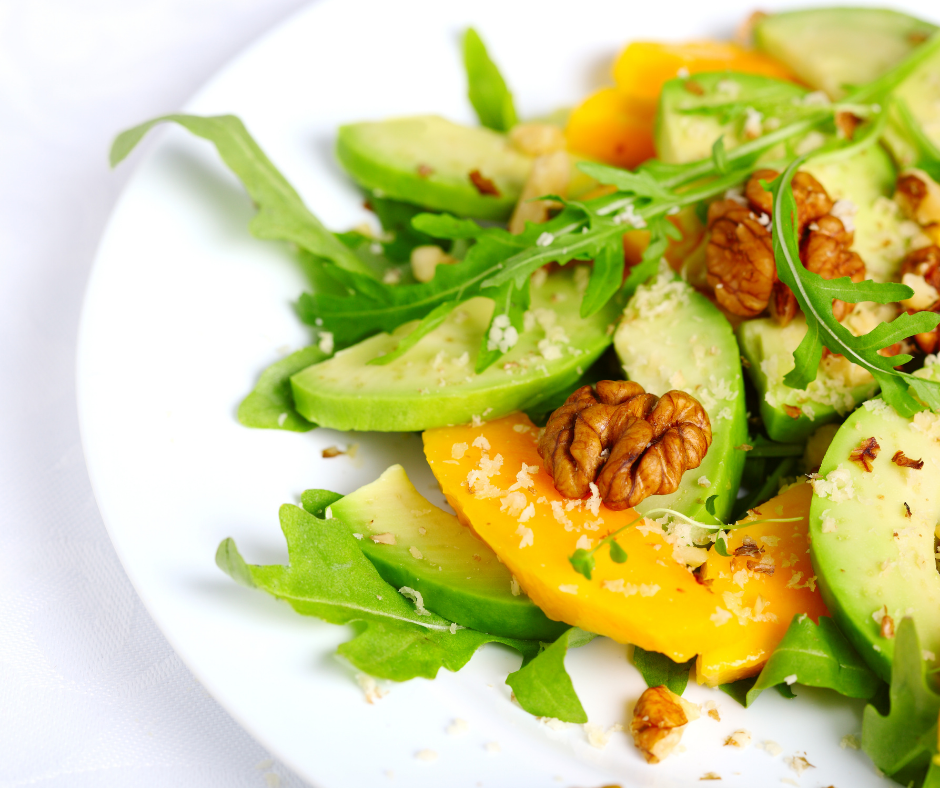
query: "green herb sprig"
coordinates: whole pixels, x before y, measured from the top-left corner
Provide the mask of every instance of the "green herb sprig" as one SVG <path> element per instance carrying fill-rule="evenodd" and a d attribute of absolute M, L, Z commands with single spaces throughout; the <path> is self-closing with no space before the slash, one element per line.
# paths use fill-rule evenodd
<path fill-rule="evenodd" d="M 640 516 L 623 526 L 610 533 L 602 539 L 591 549 L 578 548 L 569 557 L 569 561 L 574 569 L 590 581 L 595 567 L 595 554 L 605 546 L 609 549 L 610 558 L 616 563 L 625 563 L 628 559 L 628 554 L 616 540 L 619 535 L 639 522 L 655 516 L 666 515 L 691 525 L 716 533 L 715 549 L 720 555 L 728 556 L 726 545 L 727 532 L 762 523 L 775 522 L 796 522 L 803 518 L 774 518 L 746 521 L 730 524 L 720 523 L 715 515 L 715 502 L 718 496 L 712 495 L 706 501 L 706 509 L 717 521 L 713 523 L 706 523 L 695 520 L 673 509 L 661 507 L 648 510 L 645 515 Z"/>

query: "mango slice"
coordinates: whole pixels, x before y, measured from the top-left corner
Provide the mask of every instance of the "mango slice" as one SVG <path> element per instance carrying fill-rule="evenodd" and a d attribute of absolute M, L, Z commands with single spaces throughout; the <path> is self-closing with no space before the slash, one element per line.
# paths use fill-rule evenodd
<path fill-rule="evenodd" d="M 779 79 L 794 80 L 791 72 L 783 65 L 765 54 L 744 48 L 734 43 L 704 40 L 684 43 L 675 43 L 639 41 L 629 44 L 619 56 L 613 67 L 613 75 L 619 89 L 638 98 L 656 102 L 664 82 L 679 76 L 703 72 L 730 71 L 757 74 Z"/>
<path fill-rule="evenodd" d="M 571 150 L 610 164 L 631 169 L 655 154 L 653 131 L 660 92 L 665 82 L 683 74 L 710 71 L 733 71 L 758 74 L 781 79 L 794 79 L 786 68 L 766 55 L 726 42 L 701 41 L 682 44 L 635 42 L 627 46 L 614 64 L 613 74 L 617 87 L 599 89 L 571 112 L 566 131 L 567 141 Z"/>
<path fill-rule="evenodd" d="M 754 515 L 744 520 L 800 517 L 797 522 L 769 522 L 730 532 L 728 544 L 729 557 L 723 557 L 711 549 L 702 573 L 711 590 L 731 616 L 723 626 L 724 641 L 718 646 L 702 651 L 696 661 L 696 675 L 698 683 L 715 686 L 758 674 L 784 635 L 794 615 L 807 614 L 817 623 L 820 615 L 829 615 L 818 589 L 809 554 L 808 519 L 813 487 L 805 481 L 790 488 L 758 507 Z M 734 551 L 744 545 L 747 537 L 765 551 L 758 557 L 734 556 Z M 748 561 L 755 565 L 773 566 L 773 574 L 748 570 Z"/>
<path fill-rule="evenodd" d="M 590 581 L 574 570 L 567 559 L 578 547 L 591 548 L 600 538 L 638 518 L 633 510 L 611 511 L 598 501 L 570 501 L 557 492 L 537 452 L 538 430 L 524 414 L 514 414 L 484 424 L 430 429 L 423 434 L 426 457 L 451 506 L 463 523 L 470 526 L 497 554 L 529 597 L 551 618 L 626 643 L 665 654 L 681 663 L 697 654 L 715 652 L 724 644 L 726 627 L 715 625 L 733 618 L 713 591 L 698 583 L 694 575 L 672 556 L 672 546 L 666 542 L 658 526 L 648 527 L 641 521 L 617 538 L 629 557 L 622 565 L 613 562 L 606 547 L 596 553 L 596 567 Z"/>

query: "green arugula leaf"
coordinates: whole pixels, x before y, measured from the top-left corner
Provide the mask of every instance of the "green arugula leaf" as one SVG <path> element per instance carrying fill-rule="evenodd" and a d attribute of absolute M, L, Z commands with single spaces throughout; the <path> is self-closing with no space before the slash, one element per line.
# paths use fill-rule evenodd
<path fill-rule="evenodd" d="M 569 556 L 569 561 L 574 569 L 588 580 L 592 580 L 592 572 L 595 567 L 595 559 L 591 551 L 581 548 L 577 548 L 571 556 Z"/>
<path fill-rule="evenodd" d="M 890 712 L 883 716 L 871 705 L 867 706 L 863 714 L 862 747 L 877 767 L 889 776 L 904 785 L 920 783 L 931 764 L 932 758 L 937 752 L 937 725 L 940 712 L 940 696 L 927 682 L 924 662 L 913 619 L 905 617 L 897 627 L 890 690 Z M 932 767 L 931 780 L 936 781 L 938 776 Z"/>
<path fill-rule="evenodd" d="M 726 693 L 741 705 L 746 707 L 747 701 L 747 694 L 757 681 L 757 677 L 753 676 L 736 681 L 720 685 L 719 690 Z"/>
<path fill-rule="evenodd" d="M 425 212 L 425 208 L 389 198 L 376 198 L 373 193 L 367 202 L 378 218 L 384 231 L 392 235 L 391 240 L 381 240 L 385 254 L 391 261 L 401 263 L 409 262 L 412 250 L 419 246 L 439 243 L 439 239 L 418 230 L 412 223 L 413 218 Z"/>
<path fill-rule="evenodd" d="M 771 440 L 761 435 L 758 435 L 748 441 L 751 447 L 747 452 L 746 456 L 747 460 L 762 458 L 798 457 L 802 456 L 805 450 L 805 443 L 784 443 Z"/>
<path fill-rule="evenodd" d="M 594 260 L 592 274 L 582 301 L 580 312 L 582 318 L 588 318 L 600 310 L 617 292 L 621 285 L 623 278 L 624 264 L 623 243 L 619 239 L 602 247 L 599 253 Z"/>
<path fill-rule="evenodd" d="M 518 122 L 511 94 L 496 64 L 492 61 L 480 36 L 473 28 L 467 28 L 463 38 L 463 58 L 468 81 L 468 97 L 482 125 L 499 132 L 506 132 Z"/>
<path fill-rule="evenodd" d="M 525 656 L 537 653 L 537 643 L 493 636 L 475 630 L 452 628 L 452 622 L 427 611 L 419 612 L 412 603 L 381 578 L 371 562 L 363 555 L 350 531 L 333 519 L 321 519 L 294 505 L 284 505 L 280 511 L 281 526 L 287 540 L 289 565 L 249 566 L 240 555 L 232 538 L 220 543 L 216 556 L 216 564 L 240 584 L 263 590 L 289 603 L 297 612 L 337 624 L 353 623 L 358 636 L 340 647 L 339 652 L 359 669 L 376 677 L 402 681 L 418 676 L 433 678 L 441 667 L 454 671 L 463 666 L 480 646 L 488 642 L 499 642 L 511 646 Z M 305 506 L 324 511 L 337 497 L 327 491 L 308 491 L 304 501 Z"/>
<path fill-rule="evenodd" d="M 911 376 L 894 370 L 894 366 L 910 360 L 909 356 L 887 357 L 880 355 L 877 351 L 911 335 L 903 332 L 929 330 L 940 323 L 940 315 L 926 312 L 901 316 L 889 323 L 883 323 L 867 334 L 855 338 L 834 316 L 832 310 L 832 298 L 839 298 L 852 303 L 868 300 L 890 303 L 899 296 L 908 297 L 903 285 L 865 282 L 860 289 L 846 278 L 827 281 L 817 274 L 808 271 L 801 263 L 795 225 L 796 205 L 791 186 L 792 177 L 806 159 L 801 157 L 794 160 L 782 174 L 767 189 L 773 194 L 773 246 L 779 278 L 794 294 L 806 319 L 807 333 L 794 354 L 795 367 L 784 378 L 784 383 L 791 387 L 804 389 L 815 379 L 824 347 L 869 371 L 881 385 L 885 401 L 903 416 L 909 417 L 924 407 L 907 390 L 911 384 L 903 385 L 898 378 L 908 380 Z M 934 399 L 940 400 L 940 385 L 933 382 L 918 386 L 924 390 L 935 389 Z"/>
<path fill-rule="evenodd" d="M 483 293 L 494 300 L 494 310 L 488 327 L 482 339 L 475 366 L 475 371 L 478 375 L 483 372 L 496 361 L 516 343 L 510 332 L 515 332 L 516 338 L 524 331 L 524 315 L 530 305 L 529 281 L 527 279 L 521 287 L 516 287 L 514 282 L 508 282 L 499 287 L 488 290 Z"/>
<path fill-rule="evenodd" d="M 633 664 L 641 674 L 648 687 L 665 686 L 677 695 L 682 695 L 687 687 L 691 668 L 695 660 L 695 657 L 684 663 L 677 663 L 665 655 L 660 653 L 645 650 L 634 645 Z"/>
<path fill-rule="evenodd" d="M 237 416 L 240 423 L 248 427 L 270 429 L 280 429 L 303 432 L 318 426 L 304 418 L 295 410 L 290 381 L 292 375 L 329 357 L 316 346 L 308 346 L 297 351 L 267 367 L 261 374 L 255 388 L 239 405 Z"/>
<path fill-rule="evenodd" d="M 388 354 L 371 359 L 367 364 L 374 365 L 385 365 L 397 359 L 414 346 L 422 338 L 442 324 L 453 311 L 462 301 L 455 300 L 441 303 L 421 319 L 415 329 L 402 339 L 394 350 Z"/>
<path fill-rule="evenodd" d="M 564 666 L 564 660 L 568 650 L 588 643 L 597 636 L 572 627 L 565 632 L 517 671 L 507 677 L 506 684 L 510 686 L 521 707 L 536 716 L 553 718 L 572 723 L 586 723 L 588 719 Z"/>
<path fill-rule="evenodd" d="M 484 228 L 472 219 L 461 219 L 445 213 L 438 214 L 426 213 L 418 213 L 411 221 L 412 227 L 417 231 L 428 236 L 451 239 L 475 239 L 487 233 L 490 228 Z"/>
<path fill-rule="evenodd" d="M 753 686 L 747 691 L 744 705 L 748 706 L 767 688 L 781 685 L 786 688 L 793 683 L 831 689 L 847 697 L 872 698 L 882 685 L 881 681 L 867 666 L 852 646 L 830 618 L 821 616 L 817 626 L 808 615 L 796 615 L 793 619 L 785 635 L 768 660 Z"/>
<path fill-rule="evenodd" d="M 113 168 L 123 160 L 154 125 L 164 122 L 174 122 L 214 144 L 223 161 L 240 180 L 259 210 L 248 228 L 257 238 L 292 242 L 318 256 L 327 258 L 339 267 L 365 274 L 369 273 L 368 268 L 307 209 L 299 195 L 268 158 L 251 136 L 240 119 L 230 115 L 204 117 L 180 114 L 174 114 L 153 119 L 121 133 L 115 139 L 110 152 L 110 163 Z"/>
<path fill-rule="evenodd" d="M 659 181 L 648 171 L 642 169 L 635 171 L 626 170 L 612 166 L 594 162 L 581 162 L 576 166 L 583 172 L 601 183 L 615 186 L 618 190 L 639 196 L 655 199 L 670 200 L 673 196 L 669 189 L 663 187 Z"/>
<path fill-rule="evenodd" d="M 720 173 L 724 174 L 728 172 L 730 168 L 726 150 L 724 144 L 724 137 L 720 136 L 715 142 L 712 147 L 712 155 L 716 170 Z"/>

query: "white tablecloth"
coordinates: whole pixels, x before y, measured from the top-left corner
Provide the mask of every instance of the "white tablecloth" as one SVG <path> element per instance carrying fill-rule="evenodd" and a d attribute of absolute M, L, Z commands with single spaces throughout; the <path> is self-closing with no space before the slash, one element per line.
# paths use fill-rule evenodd
<path fill-rule="evenodd" d="M 199 86 L 242 47 L 304 4 L 304 0 L 0 0 L 0 786 L 127 787 L 298 786 L 305 784 L 276 762 L 210 697 L 180 661 L 143 608 L 114 553 L 93 498 L 80 445 L 75 398 L 75 350 L 82 297 L 99 238 L 131 166 L 111 173 L 106 164 L 107 147 L 116 132 L 151 116 L 178 109 Z"/>

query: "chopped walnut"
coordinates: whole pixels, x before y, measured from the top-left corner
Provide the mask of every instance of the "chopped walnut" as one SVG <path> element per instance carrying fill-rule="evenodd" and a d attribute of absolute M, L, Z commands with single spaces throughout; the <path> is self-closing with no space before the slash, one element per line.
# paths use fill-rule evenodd
<path fill-rule="evenodd" d="M 926 226 L 940 222 L 940 186 L 925 171 L 918 169 L 909 169 L 902 172 L 898 178 L 894 198 L 908 217 L 921 225 Z"/>
<path fill-rule="evenodd" d="M 850 461 L 858 463 L 865 472 L 871 473 L 873 469 L 873 463 L 875 459 L 880 451 L 880 446 L 874 436 L 863 440 L 857 448 L 852 450 L 849 456 Z"/>
<path fill-rule="evenodd" d="M 881 620 L 880 627 L 880 636 L 887 639 L 893 639 L 895 635 L 895 628 L 893 620 L 891 616 L 886 613 L 884 614 Z"/>
<path fill-rule="evenodd" d="M 790 417 L 794 419 L 799 419 L 802 415 L 802 411 L 801 407 L 784 404 L 783 408 L 786 414 Z"/>
<path fill-rule="evenodd" d="M 486 177 L 477 168 L 469 173 L 469 179 L 478 192 L 482 195 L 499 197 L 501 193 L 498 188 L 492 180 Z"/>
<path fill-rule="evenodd" d="M 940 312 L 940 273 L 940 246 L 930 245 L 912 251 L 903 260 L 901 270 L 903 283 L 914 288 L 915 295 L 903 303 L 908 313 L 913 314 L 920 311 Z M 940 347 L 940 336 L 937 329 L 914 335 L 913 339 L 924 353 L 936 353 Z"/>
<path fill-rule="evenodd" d="M 854 282 L 860 282 L 865 278 L 866 270 L 864 263 L 858 254 L 849 250 L 855 235 L 846 230 L 840 219 L 827 214 L 811 224 L 801 244 L 800 251 L 801 260 L 807 270 L 818 274 L 826 280 L 847 276 Z M 795 296 L 783 282 L 777 281 L 770 304 L 772 314 L 780 325 L 788 325 L 799 309 Z M 833 302 L 833 313 L 835 318 L 841 321 L 850 313 L 854 305 L 835 298 Z"/>
<path fill-rule="evenodd" d="M 857 127 L 861 122 L 862 119 L 850 112 L 844 111 L 840 111 L 835 114 L 835 124 L 840 136 L 845 139 L 852 140 Z"/>
<path fill-rule="evenodd" d="M 323 449 L 321 453 L 323 458 L 333 458 L 345 454 L 345 452 L 335 446 L 330 446 L 324 449 Z"/>
<path fill-rule="evenodd" d="M 538 224 L 544 223 L 549 217 L 551 209 L 558 206 L 557 201 L 540 200 L 539 197 L 549 194 L 563 196 L 567 194 L 571 169 L 570 157 L 563 151 L 556 151 L 542 155 L 535 159 L 531 171 L 523 188 L 509 223 L 509 231 L 514 234 L 520 234 L 524 231 L 527 222 Z"/>
<path fill-rule="evenodd" d="M 714 202 L 709 208 L 708 217 L 709 240 L 706 248 L 707 282 L 714 290 L 719 304 L 731 313 L 745 317 L 755 317 L 767 307 L 777 277 L 770 231 L 747 208 L 732 200 Z"/>
<path fill-rule="evenodd" d="M 801 237 L 806 226 L 832 211 L 834 203 L 822 185 L 808 172 L 801 170 L 794 175 L 792 182 L 792 189 L 797 208 L 797 232 Z M 753 209 L 768 215 L 772 213 L 772 195 L 763 188 L 761 181 L 769 183 L 778 177 L 779 173 L 775 170 L 763 169 L 754 172 L 746 184 L 745 194 Z"/>
<path fill-rule="evenodd" d="M 646 689 L 638 700 L 634 710 L 630 728 L 635 744 L 648 763 L 658 763 L 674 749 L 681 739 L 683 728 L 689 722 L 700 717 L 699 707 L 683 699 L 663 685 Z"/>
<path fill-rule="evenodd" d="M 899 450 L 892 456 L 892 462 L 902 467 L 911 468 L 915 470 L 921 470 L 924 466 L 924 462 L 922 459 L 916 460 L 911 459 L 906 456 L 903 451 Z"/>
<path fill-rule="evenodd" d="M 596 482 L 601 498 L 608 507 L 615 510 L 630 508 L 651 495 L 672 493 L 677 489 L 685 471 L 699 466 L 712 440 L 711 425 L 706 411 L 693 396 L 673 389 L 660 397 L 647 393 L 638 383 L 622 381 L 599 381 L 594 389 L 587 385 L 576 390 L 549 419 L 538 447 L 559 492 L 569 498 L 581 498 L 588 494 L 592 482 Z"/>

